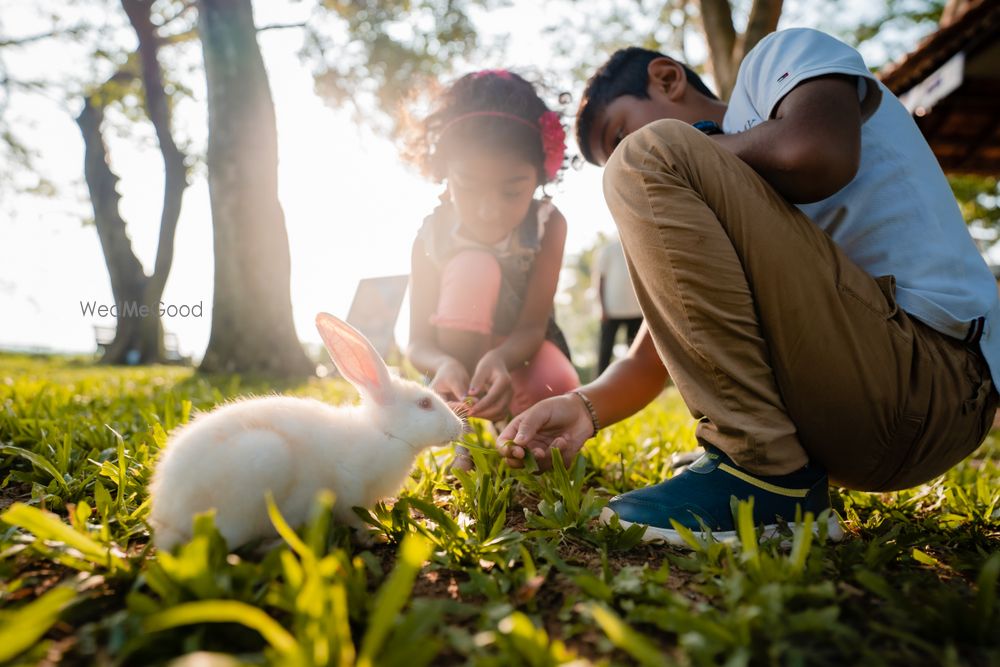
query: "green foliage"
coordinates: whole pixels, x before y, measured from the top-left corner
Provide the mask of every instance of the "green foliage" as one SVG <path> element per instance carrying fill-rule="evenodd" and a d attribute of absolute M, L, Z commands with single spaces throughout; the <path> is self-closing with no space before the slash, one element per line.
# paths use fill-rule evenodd
<path fill-rule="evenodd" d="M 869 53 L 880 53 L 881 61 L 867 63 L 871 66 L 878 68 L 901 57 L 915 48 L 921 39 L 937 29 L 946 0 L 884 0 L 878 4 L 874 3 L 862 13 L 845 11 L 845 0 L 824 0 L 800 7 L 799 13 L 804 15 L 807 10 L 823 18 L 817 28 L 834 34 L 855 47 L 878 46 L 878 51 L 868 49 Z M 799 21 L 806 17 L 800 16 Z"/>
<path fill-rule="evenodd" d="M 400 106 L 421 86 L 426 86 L 454 62 L 468 61 L 479 44 L 479 37 L 471 16 L 476 8 L 489 8 L 499 3 L 491 0 L 442 2 L 434 0 L 417 0 L 378 2 L 367 0 L 323 0 L 306 25 L 303 53 L 313 66 L 316 92 L 334 108 L 350 108 L 357 123 L 390 133 L 398 128 Z"/>
<path fill-rule="evenodd" d="M 1000 223 L 1000 179 L 993 177 L 969 175 L 951 175 L 948 179 L 965 220 L 968 224 L 975 224 L 995 229 Z"/>
<path fill-rule="evenodd" d="M 677 664 L 684 665 L 819 664 L 994 664 L 1000 660 L 1000 446 L 992 436 L 977 453 L 932 483 L 889 494 L 834 493 L 834 504 L 850 534 L 843 543 L 831 544 L 809 525 L 826 526 L 826 517 L 800 516 L 796 529 L 760 544 L 749 503 L 735 505 L 740 538 L 729 544 L 688 534 L 689 552 L 643 544 L 641 527 L 598 526 L 597 517 L 609 496 L 671 476 L 671 456 L 694 448 L 693 423 L 672 391 L 630 421 L 603 430 L 576 459 L 547 473 L 503 468 L 488 431 L 479 422 L 465 440 L 475 464 L 471 471 L 449 474 L 450 450 L 430 452 L 419 460 L 401 497 L 358 512 L 370 524 L 374 545 L 358 545 L 347 527 L 332 522 L 333 494 L 320 495 L 305 526 L 289 526 L 272 502 L 268 513 L 280 539 L 230 552 L 208 512 L 196 519 L 193 539 L 171 552 L 156 552 L 148 543 L 146 486 L 159 451 L 172 430 L 198 412 L 236 396 L 276 390 L 338 402 L 353 400 L 353 390 L 337 380 L 276 387 L 234 376 L 206 378 L 178 368 L 113 369 L 92 367 L 80 361 L 0 355 L 0 661 L 30 665 L 55 654 L 74 664 L 109 658 L 119 664 L 160 664 L 193 651 L 232 656 L 241 663 L 293 665 L 437 665 Z"/>
<path fill-rule="evenodd" d="M 562 457 L 556 452 L 552 452 L 553 469 L 549 475 L 530 478 L 527 482 L 529 487 L 533 487 L 541 498 L 537 506 L 537 515 L 525 511 L 527 522 L 530 527 L 557 531 L 587 539 L 589 527 L 606 504 L 606 500 L 600 498 L 595 488 L 585 488 L 585 478 L 587 470 L 587 463 L 585 457 L 577 456 L 568 470 L 565 466 Z M 534 472 L 535 467 L 531 467 L 528 472 Z"/>
<path fill-rule="evenodd" d="M 583 12 L 579 0 L 570 0 L 568 9 L 556 14 L 545 28 L 555 54 L 559 59 L 572 64 L 566 83 L 578 89 L 615 50 L 636 45 L 659 51 L 684 62 L 700 71 L 702 62 L 692 62 L 685 48 L 691 37 L 701 33 L 701 28 L 697 4 L 686 0 L 615 0 L 589 4 Z"/>
<path fill-rule="evenodd" d="M 49 591 L 15 612 L 0 610 L 0 661 L 10 660 L 29 648 L 49 630 L 57 621 L 61 612 L 75 598 L 75 593 L 71 587 L 59 587 Z"/>

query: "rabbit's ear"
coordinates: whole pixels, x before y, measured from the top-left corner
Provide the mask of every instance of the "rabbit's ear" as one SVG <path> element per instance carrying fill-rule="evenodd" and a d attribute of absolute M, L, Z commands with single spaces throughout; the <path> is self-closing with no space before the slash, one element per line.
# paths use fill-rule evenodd
<path fill-rule="evenodd" d="M 327 313 L 319 313 L 316 318 L 316 324 L 326 347 L 341 374 L 357 388 L 365 393 L 378 404 L 385 404 L 391 401 L 391 382 L 388 370 L 377 352 L 368 340 L 358 331 L 343 321 Z"/>

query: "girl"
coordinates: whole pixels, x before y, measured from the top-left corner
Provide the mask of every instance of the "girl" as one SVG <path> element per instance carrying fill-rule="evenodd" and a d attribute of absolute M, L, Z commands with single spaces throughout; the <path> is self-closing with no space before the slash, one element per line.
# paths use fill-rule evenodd
<path fill-rule="evenodd" d="M 433 112 L 418 125 L 410 144 L 410 157 L 426 176 L 447 185 L 439 206 L 425 219 L 412 248 L 411 293 L 411 339 L 406 356 L 417 369 L 432 376 L 431 387 L 448 401 L 468 403 L 470 415 L 499 422 L 547 397 L 567 392 L 580 384 L 564 338 L 553 318 L 553 303 L 566 235 L 566 221 L 547 198 L 534 199 L 535 190 L 556 178 L 564 159 L 565 135 L 557 115 L 546 106 L 529 82 L 508 70 L 486 70 L 465 75 L 437 96 Z M 467 469 L 471 462 L 460 448 L 456 466 Z"/>

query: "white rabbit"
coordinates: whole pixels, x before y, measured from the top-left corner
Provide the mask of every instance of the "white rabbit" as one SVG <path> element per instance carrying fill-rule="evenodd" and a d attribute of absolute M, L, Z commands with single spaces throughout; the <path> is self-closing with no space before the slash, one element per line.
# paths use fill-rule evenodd
<path fill-rule="evenodd" d="M 265 492 L 271 490 L 278 508 L 292 526 L 304 524 L 317 492 L 328 488 L 337 495 L 333 514 L 338 521 L 360 529 L 365 524 L 351 511 L 352 506 L 370 507 L 383 498 L 395 495 L 405 482 L 417 454 L 427 447 L 447 444 L 462 435 L 463 423 L 436 393 L 414 382 L 392 376 L 368 340 L 348 324 L 322 312 L 316 318 L 317 327 L 339 371 L 362 393 L 362 404 L 352 407 L 335 407 L 314 399 L 277 396 L 251 398 L 230 403 L 199 415 L 173 433 L 159 459 L 150 486 L 152 539 L 159 549 L 169 549 L 191 538 L 194 514 L 216 508 L 216 524 L 231 550 L 258 537 L 272 538 L 277 535 L 266 512 Z"/>

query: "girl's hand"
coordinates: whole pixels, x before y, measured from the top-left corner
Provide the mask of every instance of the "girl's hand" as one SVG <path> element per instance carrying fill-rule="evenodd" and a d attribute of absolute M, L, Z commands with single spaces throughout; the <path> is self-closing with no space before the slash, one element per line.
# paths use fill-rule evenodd
<path fill-rule="evenodd" d="M 450 359 L 438 367 L 436 374 L 430 384 L 430 388 L 447 401 L 452 402 L 461 402 L 469 392 L 469 386 L 470 382 L 468 373 L 463 365 L 455 359 Z"/>
<path fill-rule="evenodd" d="M 470 412 L 470 416 L 493 420 L 502 419 L 506 414 L 512 397 L 513 391 L 511 378 L 501 355 L 494 350 L 487 353 L 481 358 L 474 372 L 469 390 L 470 395 L 476 396 L 486 389 L 486 394 L 472 405 Z"/>

